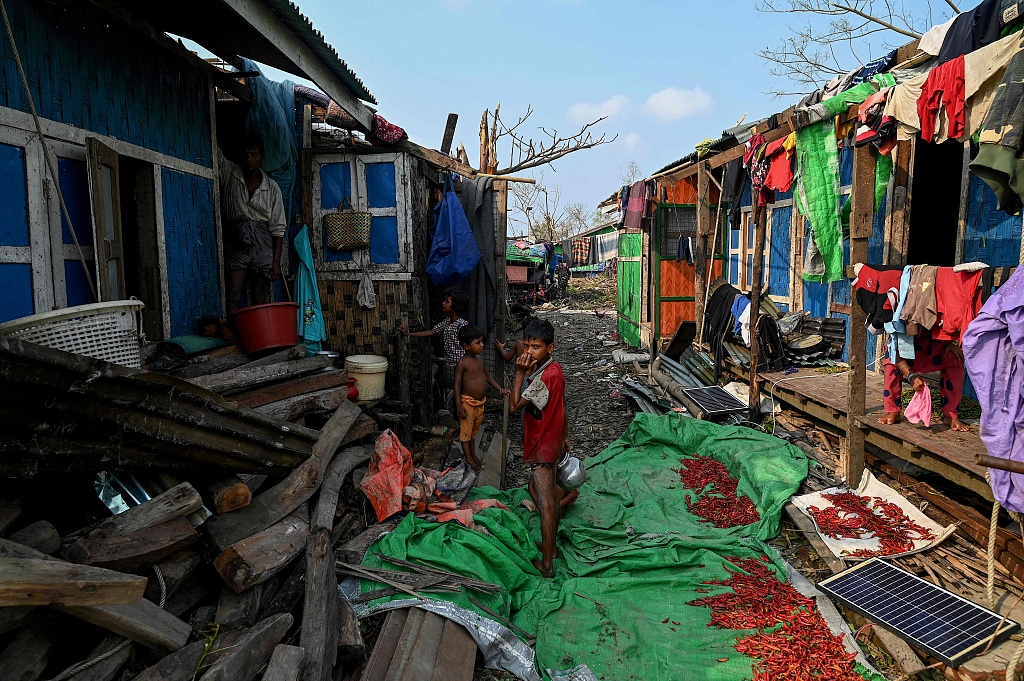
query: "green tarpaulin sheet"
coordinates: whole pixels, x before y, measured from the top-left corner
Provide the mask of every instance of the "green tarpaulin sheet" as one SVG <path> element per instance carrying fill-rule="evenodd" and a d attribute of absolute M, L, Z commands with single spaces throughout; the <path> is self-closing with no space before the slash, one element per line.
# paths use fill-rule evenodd
<path fill-rule="evenodd" d="M 397 528 L 370 548 L 364 565 L 393 568 L 376 554 L 427 562 L 438 567 L 503 586 L 503 592 L 495 595 L 474 594 L 474 598 L 536 638 L 537 667 L 545 674 L 586 664 L 598 679 L 662 681 L 697 679 L 732 681 L 750 678 L 754 661 L 732 649 L 738 637 L 751 633 L 709 627 L 710 610 L 686 604 L 723 588 L 702 584 L 708 580 L 729 578 L 727 557 L 769 556 L 780 576 L 786 572 L 776 553 L 764 542 L 778 533 L 782 508 L 807 474 L 808 464 L 802 452 L 780 440 L 747 428 L 721 426 L 674 414 L 658 417 L 641 413 L 616 443 L 587 461 L 588 479 L 575 506 L 569 509 L 560 525 L 555 579 L 542 579 L 530 562 L 540 556 L 534 543 L 540 540 L 539 517 L 519 504 L 529 496 L 524 488 L 503 492 L 490 488 L 474 489 L 474 498 L 496 498 L 513 511 L 491 508 L 473 518 L 490 534 L 468 529 L 454 522 L 441 524 L 408 515 Z M 738 493 L 753 500 L 762 518 L 757 524 L 720 530 L 689 513 L 678 472 L 680 457 L 696 453 L 718 459 L 739 480 Z M 443 594 L 445 599 L 486 616 L 465 594 Z M 363 582 L 363 591 L 381 587 L 377 583 Z"/>

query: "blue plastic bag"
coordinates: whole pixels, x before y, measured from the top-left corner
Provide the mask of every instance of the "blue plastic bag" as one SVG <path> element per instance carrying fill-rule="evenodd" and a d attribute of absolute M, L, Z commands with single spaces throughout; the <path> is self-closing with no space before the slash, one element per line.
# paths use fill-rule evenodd
<path fill-rule="evenodd" d="M 453 286 L 463 281 L 477 265 L 481 257 L 478 245 L 458 196 L 457 197 L 450 176 L 446 183 L 444 196 L 434 210 L 434 226 L 433 239 L 427 263 L 426 272 L 435 286 Z"/>

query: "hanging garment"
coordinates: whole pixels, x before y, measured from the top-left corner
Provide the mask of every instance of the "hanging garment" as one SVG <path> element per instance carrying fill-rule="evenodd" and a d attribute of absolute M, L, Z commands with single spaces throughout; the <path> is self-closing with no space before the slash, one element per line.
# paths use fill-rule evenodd
<path fill-rule="evenodd" d="M 855 78 L 851 81 L 851 85 L 856 85 L 861 83 L 882 72 L 887 70 L 894 60 L 898 50 L 893 50 L 885 55 L 869 62 L 862 67 Z"/>
<path fill-rule="evenodd" d="M 487 334 L 494 328 L 494 321 L 498 298 L 498 282 L 495 264 L 495 205 L 496 197 L 493 188 L 493 178 L 463 179 L 461 200 L 480 254 L 479 263 L 469 274 L 461 287 L 469 296 L 468 308 L 463 317 Z M 553 254 L 553 246 L 547 243 L 545 253 L 549 247 Z"/>
<path fill-rule="evenodd" d="M 1024 462 L 1024 392 L 1020 389 L 1024 382 L 1024 268 L 1018 268 L 1013 276 L 993 294 L 963 335 L 963 347 L 967 370 L 981 406 L 981 438 L 990 456 Z M 993 468 L 989 472 L 994 498 L 1010 512 L 1024 512 L 1024 476 Z"/>
<path fill-rule="evenodd" d="M 935 288 L 938 318 L 931 335 L 938 340 L 960 340 L 962 334 L 981 310 L 981 290 L 979 285 L 982 271 L 968 272 L 955 272 L 951 267 L 938 267 Z"/>
<path fill-rule="evenodd" d="M 643 225 L 643 219 L 649 216 L 649 207 L 651 195 L 650 188 L 646 181 L 641 180 L 631 185 L 629 189 L 629 199 L 625 214 L 624 226 L 628 229 L 640 229 Z"/>
<path fill-rule="evenodd" d="M 1001 32 L 1000 17 L 1000 0 L 983 0 L 976 8 L 963 12 L 956 17 L 945 35 L 938 57 L 939 64 L 945 63 L 955 58 L 975 51 L 998 40 Z"/>
<path fill-rule="evenodd" d="M 405 130 L 400 127 L 389 122 L 378 114 L 374 114 L 372 125 L 372 135 L 379 141 L 389 144 L 395 143 L 408 137 Z"/>
<path fill-rule="evenodd" d="M 1024 125 L 1024 51 L 1019 51 L 1011 58 L 995 94 L 987 117 L 980 133 L 978 154 L 970 165 L 970 169 L 987 184 L 997 196 L 999 209 L 1010 214 L 1016 214 L 1024 205 L 1021 199 L 1024 194 L 1024 162 L 1020 157 L 1024 147 L 1024 135 L 1021 130 Z"/>
<path fill-rule="evenodd" d="M 591 241 L 588 236 L 583 238 L 576 238 L 572 240 L 572 258 L 574 266 L 583 266 L 589 264 L 590 255 Z"/>
<path fill-rule="evenodd" d="M 914 340 L 915 359 L 899 358 L 908 361 L 911 372 L 922 373 L 940 371 L 940 390 L 941 410 L 945 416 L 956 416 L 958 407 L 961 400 L 964 381 L 964 365 L 957 354 L 951 351 L 950 342 L 934 340 L 929 333 L 924 333 Z M 883 361 L 883 407 L 886 413 L 900 413 L 901 407 L 903 377 L 887 351 Z M 931 409 L 930 390 L 924 390 L 928 396 L 929 410 Z"/>
<path fill-rule="evenodd" d="M 747 174 L 744 170 L 742 158 L 736 158 L 727 164 L 724 172 L 721 201 L 730 205 L 728 216 L 731 229 L 740 229 L 741 223 L 741 197 L 748 179 Z"/>
<path fill-rule="evenodd" d="M 764 206 L 774 201 L 774 193 L 765 185 L 770 167 L 770 163 L 766 156 L 766 146 L 763 135 L 755 133 L 745 145 L 746 149 L 743 158 L 743 163 L 750 177 L 752 192 L 752 204 L 759 207 Z"/>
<path fill-rule="evenodd" d="M 693 248 L 694 250 L 693 238 L 682 235 L 680 235 L 677 242 L 676 257 L 676 263 L 685 261 L 690 265 L 694 265 L 694 261 Z"/>
<path fill-rule="evenodd" d="M 895 86 L 885 105 L 884 115 L 897 121 L 897 141 L 905 141 L 914 138 L 921 128 L 917 105 L 922 93 L 923 88 L 928 76 L 927 72 L 903 81 Z M 946 112 L 940 111 L 936 116 L 944 118 Z"/>
<path fill-rule="evenodd" d="M 773 191 L 787 192 L 791 189 L 795 178 L 793 170 L 792 153 L 785 147 L 791 137 L 794 149 L 796 136 L 793 132 L 790 136 L 768 143 L 765 149 L 765 155 L 769 168 L 765 181 L 765 187 Z"/>
<path fill-rule="evenodd" d="M 918 45 L 918 49 L 932 56 L 937 56 L 941 49 L 945 37 L 955 18 L 954 16 L 942 24 L 934 26 L 925 33 L 920 39 Z"/>
<path fill-rule="evenodd" d="M 756 371 L 778 371 L 783 369 L 785 365 L 785 352 L 777 321 L 769 315 L 761 314 L 757 320 L 757 327 L 759 334 L 759 360 Z M 749 334 L 746 341 L 749 345 Z"/>
<path fill-rule="evenodd" d="M 361 271 L 360 282 L 357 290 L 356 301 L 362 309 L 374 309 L 377 305 L 377 298 L 373 281 L 368 270 L 371 263 L 369 249 L 362 248 L 353 253 L 353 260 L 357 262 Z"/>
<path fill-rule="evenodd" d="M 752 306 L 748 304 L 744 308 L 738 320 L 739 332 L 744 344 L 748 347 L 750 347 L 750 318 Z"/>
<path fill-rule="evenodd" d="M 739 291 L 727 283 L 722 283 L 710 296 L 704 315 L 708 342 L 715 360 L 715 378 L 716 384 L 721 375 L 725 352 L 723 344 L 726 338 L 733 328 L 733 318 L 731 312 L 731 307 Z"/>
<path fill-rule="evenodd" d="M 965 87 L 965 138 L 972 138 L 982 129 L 989 112 L 999 85 L 1003 78 L 1007 67 L 1014 55 L 1024 49 L 1024 33 L 1014 33 L 974 52 L 964 55 Z"/>
<path fill-rule="evenodd" d="M 593 259 L 596 261 L 595 264 L 606 262 L 618 256 L 618 242 L 619 236 L 618 232 L 611 232 L 611 233 L 594 236 L 592 246 Z"/>
<path fill-rule="evenodd" d="M 868 144 L 874 144 L 882 155 L 888 155 L 896 144 L 896 120 L 884 115 L 885 105 L 894 88 L 887 88 L 863 100 L 858 109 L 858 126 L 854 146 L 859 147 Z"/>
<path fill-rule="evenodd" d="M 426 268 L 427 273 L 435 286 L 451 286 L 461 283 L 477 265 L 480 259 L 480 252 L 465 212 L 455 191 L 452 178 L 449 174 L 445 188 L 444 196 L 434 209 L 434 224 L 433 237 Z"/>
<path fill-rule="evenodd" d="M 932 142 L 936 136 L 957 139 L 963 136 L 965 128 L 964 77 L 964 59 L 961 55 L 932 70 L 927 76 L 917 103 L 918 116 L 921 129 L 921 138 L 926 142 Z M 946 117 L 936 117 L 940 109 L 944 110 Z M 937 130 L 935 126 L 944 126 Z"/>
<path fill-rule="evenodd" d="M 905 415 L 909 422 L 913 424 L 922 423 L 926 427 L 930 427 L 931 423 L 932 405 L 930 390 L 926 388 L 921 390 L 916 390 L 905 411 Z"/>
<path fill-rule="evenodd" d="M 893 317 L 891 321 L 883 325 L 884 331 L 889 335 L 888 346 L 888 357 L 899 357 L 910 360 L 915 358 L 913 337 L 907 333 L 906 325 L 901 318 L 903 307 L 905 303 L 910 284 L 912 269 L 911 265 L 903 268 L 900 280 L 897 303 L 893 310 Z"/>
<path fill-rule="evenodd" d="M 937 320 L 937 307 L 935 290 L 937 267 L 925 265 L 912 266 L 910 284 L 902 306 L 900 319 L 906 324 L 909 332 L 911 323 L 921 328 L 928 330 L 932 329 Z"/>
<path fill-rule="evenodd" d="M 889 295 L 890 290 L 898 293 L 902 271 L 901 267 L 870 266 L 859 264 L 855 265 L 857 276 L 853 283 L 857 302 L 866 314 L 866 323 L 869 331 L 877 336 L 881 333 L 884 325 L 892 320 L 894 306 Z"/>
<path fill-rule="evenodd" d="M 740 294 L 735 299 L 731 307 L 731 313 L 735 321 L 733 329 L 733 334 L 739 334 L 741 329 L 740 318 L 750 304 L 750 300 L 747 296 Z"/>
<path fill-rule="evenodd" d="M 293 243 L 299 261 L 295 277 L 294 297 L 299 306 L 297 313 L 298 339 L 306 345 L 307 355 L 312 356 L 322 349 L 321 343 L 327 339 L 326 330 L 319 291 L 317 283 L 308 227 L 304 225 L 294 238 Z"/>

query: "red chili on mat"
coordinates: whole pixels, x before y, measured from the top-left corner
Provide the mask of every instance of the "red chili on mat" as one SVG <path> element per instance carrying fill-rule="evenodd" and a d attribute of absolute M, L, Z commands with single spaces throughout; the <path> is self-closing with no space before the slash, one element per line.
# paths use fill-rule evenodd
<path fill-rule="evenodd" d="M 934 533 L 910 519 L 899 506 L 880 497 L 869 497 L 850 492 L 840 492 L 821 495 L 833 505 L 822 509 L 812 506 L 809 510 L 822 533 L 833 539 L 847 538 L 856 539 L 872 536 L 878 539 L 881 547 L 879 551 L 863 549 L 843 553 L 851 557 L 869 557 L 879 555 L 895 555 L 913 550 L 913 540 L 934 540 Z"/>
<path fill-rule="evenodd" d="M 754 523 L 760 521 L 760 516 L 753 502 L 749 498 L 737 496 L 736 492 L 738 481 L 730 476 L 726 467 L 714 458 L 699 456 L 681 460 L 682 468 L 674 470 L 679 473 L 681 482 L 692 491 L 702 495 L 699 499 L 687 498 L 687 505 L 690 512 L 720 528 L 727 528 Z"/>

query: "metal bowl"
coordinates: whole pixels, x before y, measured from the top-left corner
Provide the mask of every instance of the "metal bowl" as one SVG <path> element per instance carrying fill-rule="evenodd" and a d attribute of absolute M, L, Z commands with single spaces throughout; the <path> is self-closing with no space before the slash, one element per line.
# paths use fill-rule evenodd
<path fill-rule="evenodd" d="M 582 486 L 586 480 L 586 471 L 581 460 L 566 453 L 557 464 L 556 479 L 558 486 L 563 489 L 570 490 L 576 489 Z"/>

